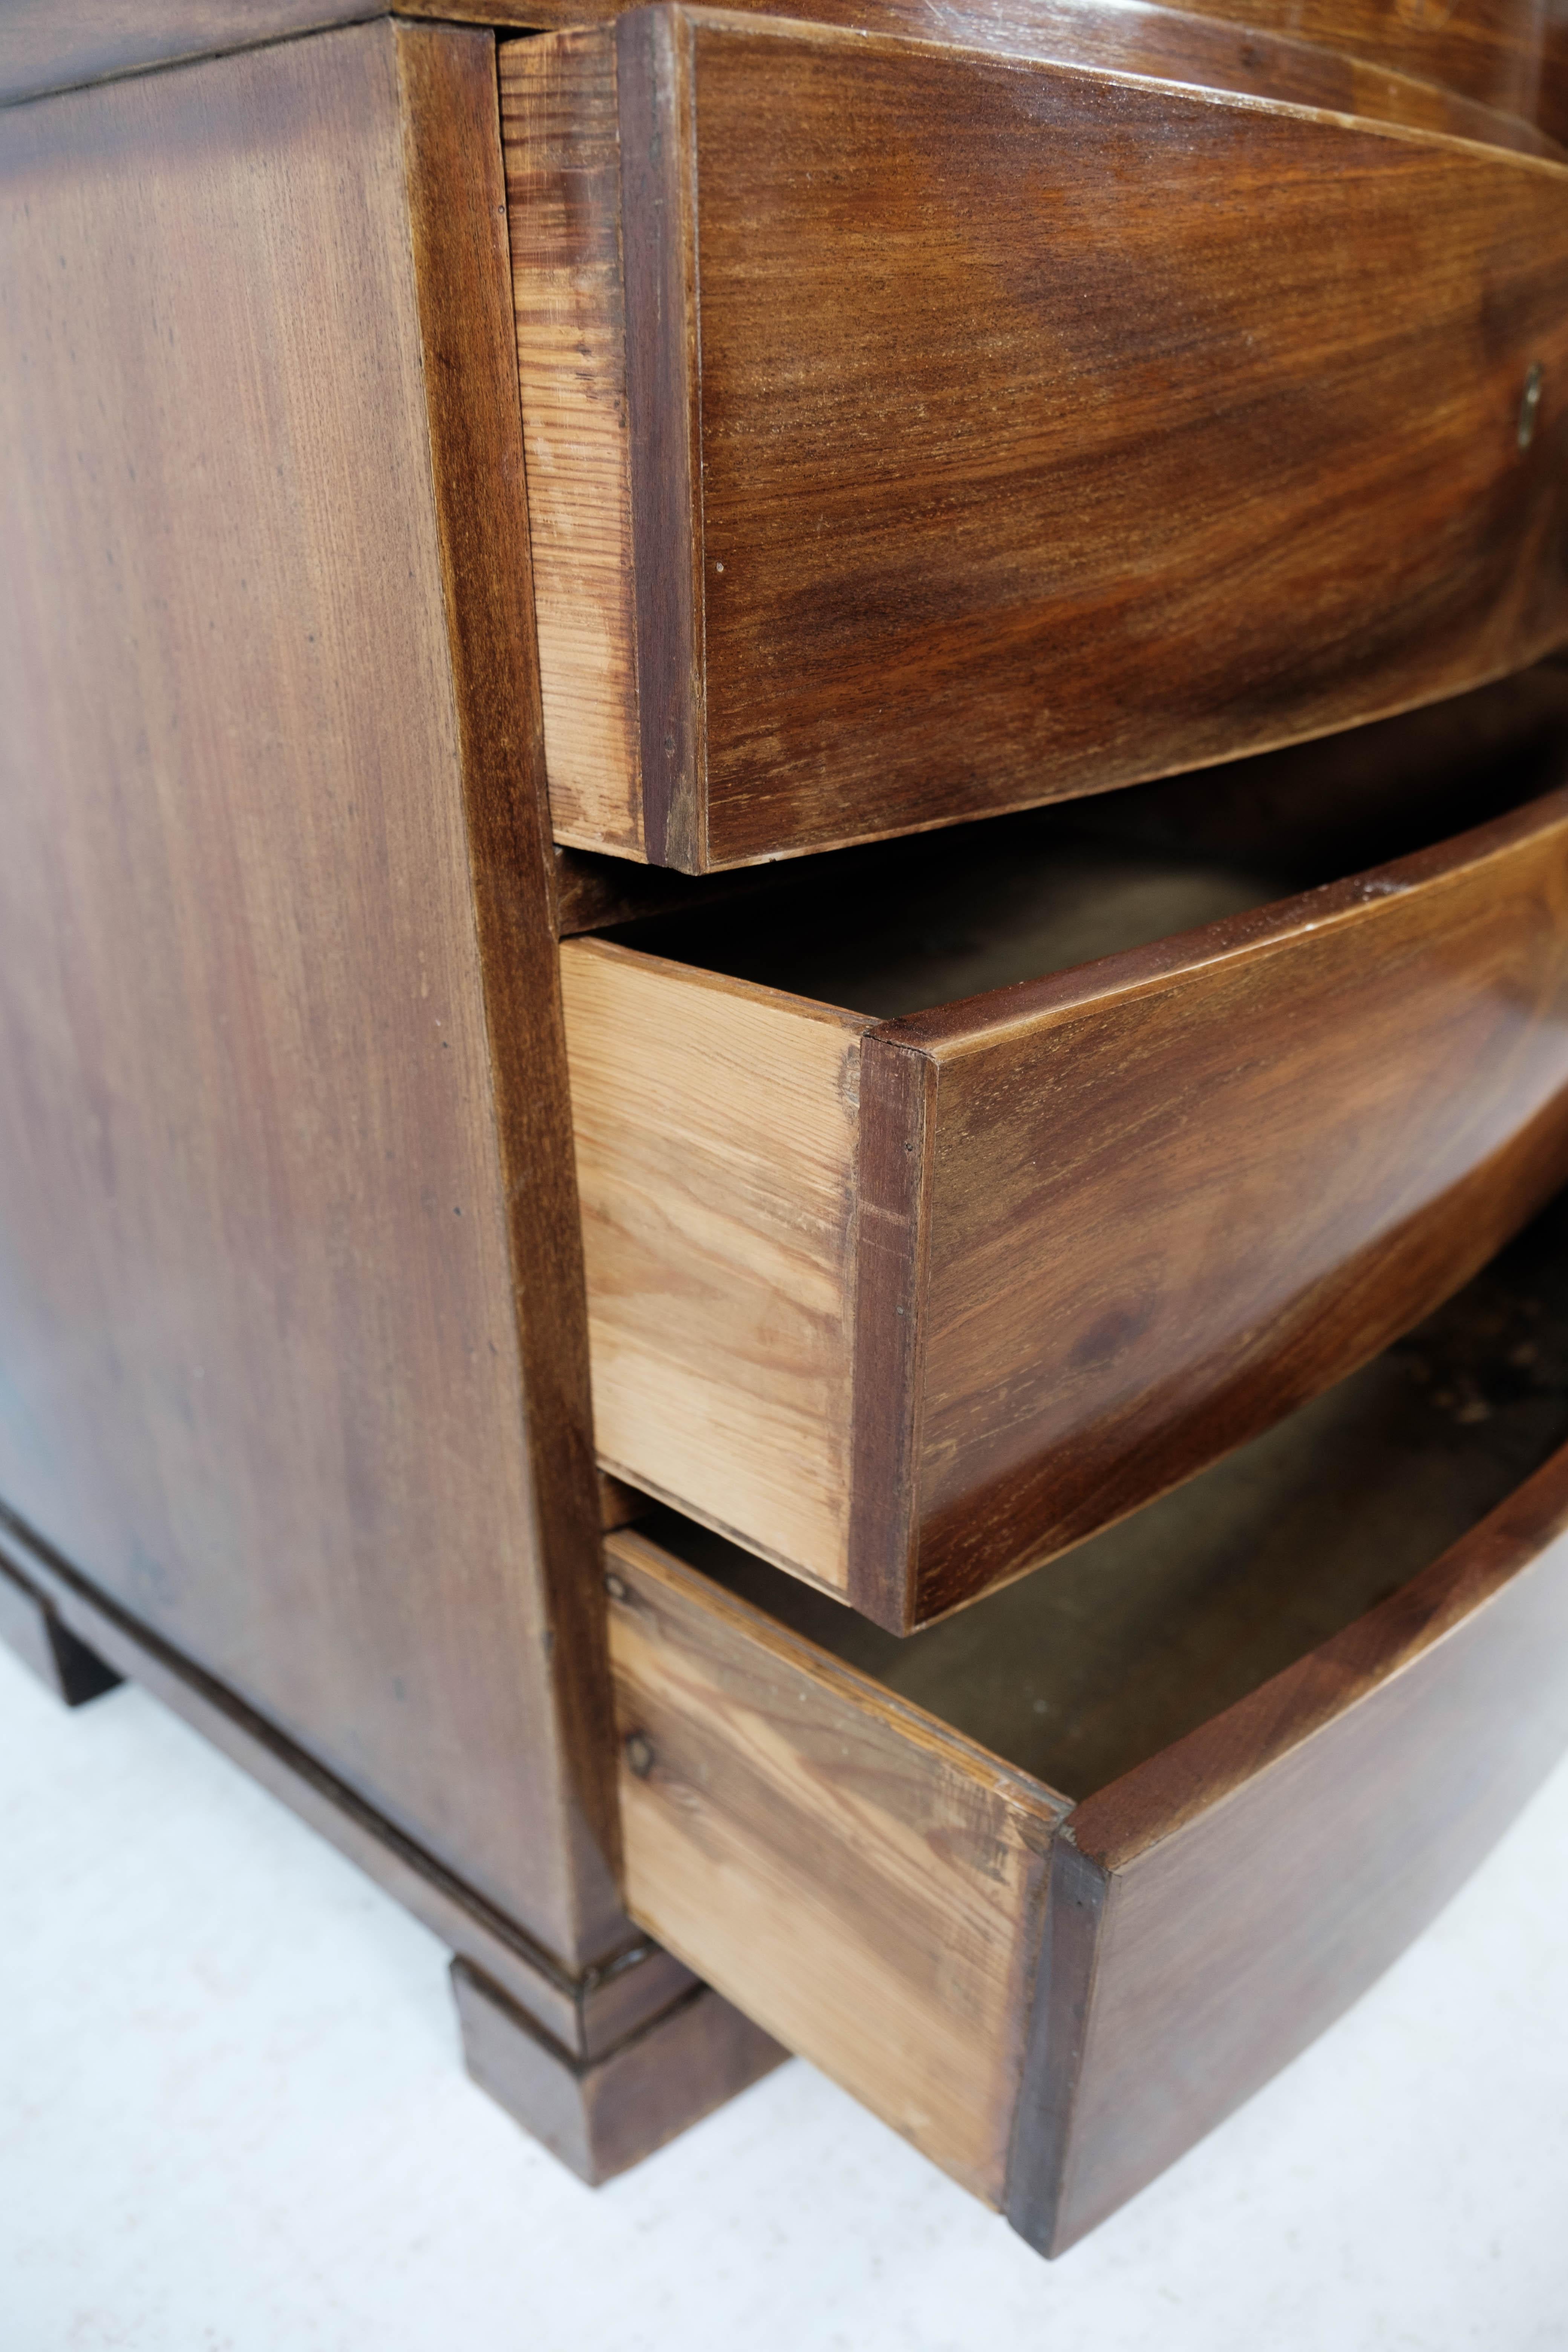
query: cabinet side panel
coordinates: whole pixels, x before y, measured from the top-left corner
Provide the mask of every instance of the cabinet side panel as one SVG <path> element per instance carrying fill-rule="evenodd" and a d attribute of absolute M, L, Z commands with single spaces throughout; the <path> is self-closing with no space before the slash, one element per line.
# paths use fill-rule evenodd
<path fill-rule="evenodd" d="M 382 23 L 16 108 L 0 120 L 0 781 L 5 837 L 0 894 L 0 1496 L 96 1585 L 276 1725 L 394 1824 L 557 1953 L 570 1954 L 579 1910 L 562 1823 L 567 1795 L 547 1650 L 503 1183 L 474 914 L 416 293 L 394 31 Z"/>
<path fill-rule="evenodd" d="M 616 45 L 610 31 L 586 31 L 503 45 L 500 53 L 501 114 L 551 807 L 554 832 L 562 841 L 641 858 L 644 854 L 638 741 Z"/>
<path fill-rule="evenodd" d="M 416 274 L 471 875 L 522 1380 L 518 1405 L 530 1462 L 555 1711 L 568 1780 L 560 1833 L 568 1850 L 576 1916 L 567 1950 L 575 1959 L 600 1958 L 626 1930 L 614 1881 L 617 1834 L 591 1418 L 584 1288 L 556 938 L 550 916 L 554 854 L 550 839 L 494 43 L 479 28 L 404 26 L 397 35 Z"/>

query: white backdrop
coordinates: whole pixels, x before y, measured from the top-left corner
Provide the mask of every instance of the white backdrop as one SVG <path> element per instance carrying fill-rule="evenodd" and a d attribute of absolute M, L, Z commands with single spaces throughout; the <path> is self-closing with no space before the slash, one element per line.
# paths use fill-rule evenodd
<path fill-rule="evenodd" d="M 68 1717 L 0 1652 L 0 2352 L 1449 2352 L 1568 2347 L 1568 1772 L 1561 1772 L 1453 1907 L 1353 2013 L 1239 2116 L 1062 2262 L 1048 2266 L 821 2076 L 795 2063 L 609 2189 L 591 2193 L 531 2144 L 461 2074 L 440 1947 L 329 1849 L 139 1691 L 123 1690 Z"/>

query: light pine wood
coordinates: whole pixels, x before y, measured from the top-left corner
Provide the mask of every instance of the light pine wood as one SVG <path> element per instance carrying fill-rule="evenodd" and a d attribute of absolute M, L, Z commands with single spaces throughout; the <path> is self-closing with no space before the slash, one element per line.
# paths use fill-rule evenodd
<path fill-rule="evenodd" d="M 626 1764 L 622 1783 L 628 1907 L 676 1953 L 701 1952 L 704 1975 L 789 2047 L 821 2065 L 977 2196 L 1001 2203 L 1022 2053 L 1023 2017 L 1040 1929 L 1047 1849 L 1065 1803 L 710 1586 L 629 1530 L 608 1539 L 612 1656 Z"/>
<path fill-rule="evenodd" d="M 619 228 L 619 160 L 614 60 L 600 35 L 569 34 L 539 47 L 538 69 L 510 79 L 503 98 L 504 133 L 519 157 L 508 191 L 546 744 L 553 827 L 559 841 L 637 855 L 641 812 L 635 664 L 629 454 L 626 399 L 626 326 Z"/>
<path fill-rule="evenodd" d="M 821 1584 L 842 1590 L 847 1574 L 850 1423 L 853 1182 L 858 1043 L 867 1020 L 658 961 L 598 940 L 563 942 L 562 965 L 586 1265 L 596 1447 L 605 1468 L 648 1493 L 679 1499 Z"/>
<path fill-rule="evenodd" d="M 1559 162 L 1312 109 L 823 27 L 674 7 L 502 51 L 506 149 L 518 219 L 520 353 L 531 445 L 562 509 L 535 546 L 542 599 L 567 659 L 558 695 L 563 836 L 700 873 L 1125 784 L 1363 722 L 1520 668 L 1568 636 L 1553 522 L 1568 356 L 1568 168 Z M 567 488 L 605 569 L 584 571 L 570 539 Z M 1542 390 L 1528 441 L 1518 431 L 1531 368 Z"/>

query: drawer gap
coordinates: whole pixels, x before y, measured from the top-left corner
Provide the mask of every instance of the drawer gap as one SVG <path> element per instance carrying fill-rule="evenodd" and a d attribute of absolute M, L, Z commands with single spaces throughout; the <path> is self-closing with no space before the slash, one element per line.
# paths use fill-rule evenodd
<path fill-rule="evenodd" d="M 1078 1549 L 938 1624 L 900 1639 L 671 1510 L 658 1507 L 637 1531 L 818 1646 L 1075 1803 L 1109 1784 L 1329 1640 L 1421 1571 L 1514 1491 L 1568 1438 L 1568 1195 L 1561 1195 L 1495 1262 L 1411 1334 L 1250 1444 Z"/>
<path fill-rule="evenodd" d="M 593 928 L 644 952 L 888 1021 L 1142 947 L 1417 851 L 1513 809 L 1558 783 L 1568 768 L 1568 672 L 1545 667 L 1523 677 L 1343 736 L 1083 800 L 794 862 L 773 872 L 684 886 L 682 905 L 626 920 L 601 880 L 598 892 L 617 919 Z"/>

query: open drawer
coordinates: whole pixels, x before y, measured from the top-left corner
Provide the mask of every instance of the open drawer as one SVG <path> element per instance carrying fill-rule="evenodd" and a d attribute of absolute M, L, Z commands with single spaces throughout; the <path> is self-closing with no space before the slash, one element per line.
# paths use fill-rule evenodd
<path fill-rule="evenodd" d="M 501 48 L 501 95 L 550 798 L 559 840 L 699 872 L 900 833 L 1145 778 L 1363 721 L 1518 668 L 1568 635 L 1563 545 L 1568 338 L 1568 169 L 1563 162 L 1299 104 L 829 26 L 667 6 Z"/>
<path fill-rule="evenodd" d="M 848 857 L 836 878 L 795 867 L 770 894 L 641 929 L 663 952 L 591 938 L 563 943 L 564 998 L 587 1270 L 596 1444 L 606 1470 L 717 1528 L 898 1632 L 928 1622 L 1103 1528 L 1270 1424 L 1408 1328 L 1484 1263 L 1568 1174 L 1568 794 L 1559 792 L 1441 845 L 1281 901 L 1277 877 L 1181 854 L 1127 854 L 1068 836 L 1068 809 Z"/>
<path fill-rule="evenodd" d="M 787 2045 L 818 2063 L 1047 2252 L 1070 2244 L 1226 2116 L 1352 2001 L 1457 1889 L 1568 1739 L 1568 1223 L 1560 1208 L 1419 1332 L 1240 1454 L 1074 1555 L 912 1641 L 898 1642 L 669 1512 L 607 1541 L 611 1643 L 620 1729 L 626 1897 L 637 1920 Z"/>

